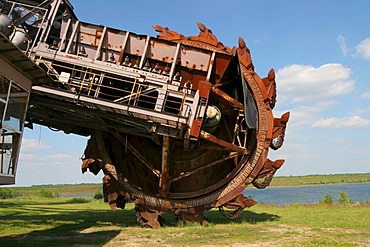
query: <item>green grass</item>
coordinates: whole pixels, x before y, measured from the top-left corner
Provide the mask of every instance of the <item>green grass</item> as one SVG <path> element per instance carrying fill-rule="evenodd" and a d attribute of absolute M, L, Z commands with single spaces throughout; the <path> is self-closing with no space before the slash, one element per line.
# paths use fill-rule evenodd
<path fill-rule="evenodd" d="M 154 246 L 244 246 L 249 243 L 255 246 L 370 246 L 370 222 L 369 218 L 370 204 L 353 205 L 349 206 L 320 204 L 310 205 L 295 205 L 285 206 L 257 205 L 243 212 L 241 216 L 234 221 L 230 221 L 220 215 L 216 209 L 205 213 L 210 222 L 206 227 L 194 224 L 177 225 L 175 219 L 172 215 L 165 215 L 166 223 L 162 229 L 146 229 L 138 226 L 132 204 L 128 204 L 126 209 L 112 212 L 107 204 L 98 200 L 82 198 L 42 198 L 33 197 L 29 198 L 0 200 L 0 246 Z"/>
<path fill-rule="evenodd" d="M 362 203 L 358 205 L 343 203 L 344 205 L 327 203 L 308 205 L 299 205 L 279 206 L 259 204 L 243 212 L 241 216 L 234 221 L 230 221 L 220 215 L 216 209 L 205 213 L 210 223 L 205 227 L 195 224 L 177 225 L 175 217 L 171 215 L 165 215 L 166 223 L 162 229 L 148 229 L 142 228 L 137 224 L 133 204 L 128 204 L 125 210 L 111 211 L 107 203 L 87 197 L 69 198 L 61 197 L 70 194 L 93 194 L 101 191 L 101 184 L 79 184 L 77 185 L 48 185 L 25 187 L 10 187 L 11 194 L 23 197 L 0 200 L 0 246 L 142 246 L 232 246 L 236 247 L 249 245 L 254 246 L 370 246 L 370 203 Z M 293 186 L 346 183 L 370 183 L 370 174 L 360 174 L 317 175 L 297 177 L 275 177 L 271 186 Z M 7 195 L 9 191 L 2 191 Z"/>
<path fill-rule="evenodd" d="M 360 173 L 358 174 L 342 174 L 322 175 L 318 175 L 296 176 L 275 176 L 272 180 L 270 187 L 296 186 L 317 185 L 340 184 L 353 184 L 370 183 L 370 173 Z"/>
<path fill-rule="evenodd" d="M 93 194 L 97 192 L 102 190 L 102 185 L 100 184 L 66 184 L 64 185 L 35 185 L 28 187 L 11 187 L 7 188 L 12 191 L 17 195 L 28 197 L 31 196 L 35 196 L 37 192 L 38 193 L 50 193 L 53 195 L 57 195 L 62 196 L 60 195 L 77 194 Z"/>

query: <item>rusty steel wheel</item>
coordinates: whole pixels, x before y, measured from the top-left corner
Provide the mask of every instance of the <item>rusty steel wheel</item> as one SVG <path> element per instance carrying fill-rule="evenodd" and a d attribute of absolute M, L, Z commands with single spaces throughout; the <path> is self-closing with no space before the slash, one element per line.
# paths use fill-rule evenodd
<path fill-rule="evenodd" d="M 204 222 L 203 212 L 213 207 L 219 207 L 221 214 L 230 219 L 237 218 L 244 208 L 254 205 L 255 201 L 242 195 L 244 188 L 251 183 L 260 189 L 268 186 L 276 170 L 283 164 L 283 159 L 273 162 L 267 159 L 268 147 L 276 149 L 282 146 L 286 123 L 289 119 L 289 113 L 284 114 L 282 118 L 273 118 L 272 111 L 276 98 L 276 87 L 274 70 L 270 71 L 267 77 L 262 79 L 254 72 L 249 52 L 243 40 L 239 38 L 239 45 L 225 65 L 226 69 L 222 68 L 226 76 L 215 85 L 208 85 L 207 110 L 201 124 L 198 137 L 186 140 L 165 135 L 156 135 L 155 130 L 150 138 L 126 133 L 95 132 L 85 153 L 87 157 L 100 157 L 99 162 L 106 176 L 105 185 L 112 194 L 110 204 L 114 205 L 119 195 L 135 201 L 139 224 L 144 226 L 159 227 L 160 216 L 164 213 L 172 213 L 185 220 Z M 190 45 L 204 47 L 204 43 L 192 41 Z M 176 42 L 190 43 L 190 40 L 176 40 Z M 224 207 L 234 210 L 230 212 L 225 211 Z M 189 78 L 194 77 L 189 70 Z M 218 51 L 223 53 L 225 48 Z M 258 181 L 262 178 L 263 182 Z"/>

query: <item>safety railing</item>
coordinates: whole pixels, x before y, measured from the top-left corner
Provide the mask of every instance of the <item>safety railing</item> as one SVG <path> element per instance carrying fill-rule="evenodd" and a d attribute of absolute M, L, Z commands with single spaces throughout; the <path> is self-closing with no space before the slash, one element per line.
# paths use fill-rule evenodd
<path fill-rule="evenodd" d="M 83 68 L 75 66 L 69 66 L 61 64 L 49 62 L 43 62 L 39 61 L 40 66 L 45 66 L 46 73 L 53 78 L 55 82 L 63 85 L 66 89 L 79 95 L 84 95 L 100 99 L 107 100 L 117 103 L 129 106 L 134 106 L 168 114 L 173 114 L 179 116 L 185 117 L 194 102 L 194 90 L 168 84 L 156 83 L 152 83 L 140 77 L 131 78 L 129 77 L 120 77 L 102 73 L 99 71 L 96 72 L 89 68 Z"/>

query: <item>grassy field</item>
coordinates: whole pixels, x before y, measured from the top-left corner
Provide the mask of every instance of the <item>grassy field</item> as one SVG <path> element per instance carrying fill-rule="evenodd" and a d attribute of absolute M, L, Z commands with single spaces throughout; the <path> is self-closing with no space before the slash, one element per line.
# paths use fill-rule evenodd
<path fill-rule="evenodd" d="M 243 212 L 237 220 L 230 221 L 225 218 L 215 209 L 205 213 L 210 222 L 206 227 L 195 224 L 177 224 L 173 215 L 165 215 L 166 223 L 162 229 L 150 229 L 142 228 L 137 224 L 133 204 L 128 204 L 125 210 L 111 211 L 108 204 L 100 200 L 85 197 L 69 198 L 61 196 L 71 194 L 94 194 L 101 191 L 101 184 L 79 184 L 77 185 L 48 185 L 25 187 L 0 188 L 2 192 L 12 192 L 13 199 L 0 199 L 0 246 L 78 246 L 83 247 L 106 246 L 229 246 L 237 247 L 248 246 L 370 246 L 370 203 L 339 205 L 339 203 L 321 203 L 310 205 L 299 205 L 279 206 L 258 204 Z M 293 186 L 346 183 L 370 183 L 370 173 L 367 174 L 319 175 L 299 177 L 275 177 L 272 186 Z"/>
<path fill-rule="evenodd" d="M 78 194 L 93 194 L 99 191 L 101 192 L 102 190 L 102 184 L 66 184 L 64 185 L 39 185 L 27 187 L 9 187 L 8 189 L 12 191 L 16 195 L 23 196 L 27 197 L 32 196 L 39 192 L 46 191 L 52 193 L 53 195 L 57 195 L 61 196 L 63 195 Z"/>
<path fill-rule="evenodd" d="M 347 206 L 318 204 L 312 205 L 295 205 L 285 206 L 257 205 L 243 212 L 237 220 L 230 221 L 220 215 L 217 210 L 212 210 L 206 213 L 209 223 L 207 227 L 196 224 L 177 225 L 173 216 L 165 215 L 166 223 L 162 229 L 146 229 L 137 225 L 132 203 L 125 210 L 111 211 L 106 203 L 94 199 L 78 198 L 71 199 L 65 198 L 39 198 L 33 197 L 29 198 L 0 200 L 0 246 L 132 246 L 287 246 L 370 246 L 370 204 L 352 205 Z"/>

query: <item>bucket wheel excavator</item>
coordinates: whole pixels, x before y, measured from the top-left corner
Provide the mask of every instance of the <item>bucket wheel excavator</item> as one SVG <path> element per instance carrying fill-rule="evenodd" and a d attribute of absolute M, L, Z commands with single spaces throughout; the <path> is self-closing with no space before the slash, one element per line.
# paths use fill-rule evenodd
<path fill-rule="evenodd" d="M 134 202 L 138 222 L 143 226 L 160 227 L 163 213 L 173 214 L 183 220 L 205 223 L 203 213 L 212 208 L 218 208 L 221 214 L 230 219 L 238 217 L 243 209 L 256 203 L 253 199 L 243 196 L 243 190 L 251 184 L 260 189 L 267 187 L 276 171 L 283 165 L 284 160 L 270 161 L 267 156 L 270 149 L 277 150 L 282 146 L 289 117 L 289 111 L 280 117 L 273 117 L 273 109 L 277 99 L 275 73 L 272 68 L 265 77 L 260 77 L 254 69 L 250 52 L 244 40 L 240 37 L 236 47 L 230 48 L 222 44 L 209 28 L 198 22 L 199 34 L 195 36 L 185 36 L 168 28 L 157 25 L 152 26 L 159 34 L 154 37 L 80 21 L 74 13 L 72 5 L 66 0 L 54 0 L 42 1 L 31 0 L 27 1 L 1 1 L 0 31 L 1 35 L 0 54 L 4 61 L 17 67 L 32 83 L 29 89 L 29 101 L 25 116 L 18 116 L 21 122 L 38 124 L 69 133 L 90 137 L 84 152 L 82 163 L 82 172 L 104 173 L 103 184 L 105 199 L 112 208 L 124 208 L 127 201 Z M 22 80 L 3 74 L 0 78 L 21 84 Z"/>

